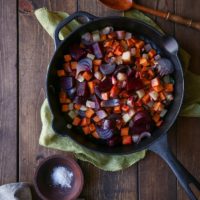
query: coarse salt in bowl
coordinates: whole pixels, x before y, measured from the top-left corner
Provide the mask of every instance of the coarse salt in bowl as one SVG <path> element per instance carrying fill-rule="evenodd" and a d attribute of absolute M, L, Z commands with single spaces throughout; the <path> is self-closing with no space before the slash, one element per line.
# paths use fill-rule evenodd
<path fill-rule="evenodd" d="M 36 171 L 35 176 L 34 183 L 37 194 L 44 200 L 72 200 L 77 198 L 80 194 L 82 190 L 84 180 L 83 179 L 83 175 L 81 170 L 78 164 L 70 157 L 68 157 L 60 155 L 55 155 L 45 159 L 45 160 L 40 163 Z"/>

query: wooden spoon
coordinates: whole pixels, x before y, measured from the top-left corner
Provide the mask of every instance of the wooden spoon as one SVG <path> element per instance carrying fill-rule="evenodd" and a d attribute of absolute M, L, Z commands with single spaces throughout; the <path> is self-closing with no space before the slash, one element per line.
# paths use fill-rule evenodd
<path fill-rule="evenodd" d="M 140 5 L 136 4 L 133 0 L 100 0 L 102 3 L 111 8 L 117 10 L 122 10 L 120 11 L 128 10 L 132 8 L 134 8 L 141 11 L 163 18 L 166 20 L 169 20 L 186 26 L 191 27 L 200 31 L 200 23 L 198 22 L 193 22 L 193 20 L 191 19 L 186 19 L 182 17 L 172 14 L 169 12 L 164 12 L 156 10 Z"/>

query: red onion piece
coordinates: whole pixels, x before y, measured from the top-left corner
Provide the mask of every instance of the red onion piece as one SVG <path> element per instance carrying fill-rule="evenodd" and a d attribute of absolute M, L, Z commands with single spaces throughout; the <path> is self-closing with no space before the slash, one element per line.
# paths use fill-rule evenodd
<path fill-rule="evenodd" d="M 106 77 L 101 83 L 100 81 L 99 88 L 100 92 L 103 93 L 101 92 L 106 92 L 110 90 L 111 90 L 112 86 L 112 79 L 110 77 Z"/>
<path fill-rule="evenodd" d="M 104 75 L 108 75 L 111 74 L 115 71 L 116 65 L 117 64 L 103 64 L 100 66 L 100 70 Z"/>
<path fill-rule="evenodd" d="M 80 72 L 87 71 L 92 71 L 92 60 L 88 58 L 83 58 L 85 59 L 81 59 L 78 63 L 77 69 L 76 72 L 76 78 L 77 78 Z"/>
<path fill-rule="evenodd" d="M 94 54 L 95 54 L 96 58 L 98 58 L 98 59 L 103 57 L 103 56 L 100 46 L 98 42 L 97 42 L 92 45 Z"/>
<path fill-rule="evenodd" d="M 77 95 L 80 96 L 85 96 L 85 97 L 89 96 L 89 90 L 87 82 L 83 81 L 85 82 L 78 82 L 77 85 Z"/>
<path fill-rule="evenodd" d="M 96 112 L 96 115 L 101 119 L 103 119 L 107 117 L 107 113 L 103 110 L 100 110 Z"/>

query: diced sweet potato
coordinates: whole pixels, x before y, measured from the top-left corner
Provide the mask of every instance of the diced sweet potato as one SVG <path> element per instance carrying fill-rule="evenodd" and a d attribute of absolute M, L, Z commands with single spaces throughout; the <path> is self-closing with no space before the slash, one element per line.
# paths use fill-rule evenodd
<path fill-rule="evenodd" d="M 124 136 L 122 138 L 122 143 L 123 145 L 132 144 L 132 137 L 128 135 Z"/>
<path fill-rule="evenodd" d="M 91 132 L 94 132 L 96 129 L 95 125 L 94 125 L 92 122 L 89 126 Z"/>
<path fill-rule="evenodd" d="M 84 126 L 86 127 L 82 127 L 82 129 L 85 135 L 91 134 L 89 133 L 91 132 L 89 126 Z"/>
<path fill-rule="evenodd" d="M 77 66 L 78 63 L 76 61 L 72 61 L 71 64 L 71 68 L 72 70 L 76 70 Z"/>
<path fill-rule="evenodd" d="M 93 118 L 93 119 L 96 123 L 102 120 L 97 116 L 96 116 L 94 117 Z"/>
<path fill-rule="evenodd" d="M 90 94 L 94 94 L 94 89 L 95 85 L 93 81 L 89 81 L 91 82 L 88 82 L 88 86 L 90 91 Z"/>
<path fill-rule="evenodd" d="M 82 76 L 83 76 L 85 80 L 89 81 L 92 77 L 92 73 L 88 71 L 85 71 Z"/>
<path fill-rule="evenodd" d="M 64 55 L 64 60 L 67 62 L 71 61 L 71 59 L 72 59 L 70 54 L 66 54 L 68 55 Z"/>
<path fill-rule="evenodd" d="M 127 136 L 129 132 L 129 127 L 123 127 L 125 128 L 121 128 L 121 136 Z"/>
<path fill-rule="evenodd" d="M 81 126 L 86 126 L 90 124 L 90 119 L 86 117 L 84 117 L 81 122 Z"/>
<path fill-rule="evenodd" d="M 89 108 L 86 112 L 85 115 L 86 113 L 86 117 L 91 118 L 94 113 L 95 113 L 94 110 Z"/>
<path fill-rule="evenodd" d="M 69 108 L 68 110 L 68 106 L 69 105 L 65 104 L 63 105 L 62 106 L 62 110 L 61 108 L 62 112 L 68 112 Z"/>
<path fill-rule="evenodd" d="M 57 73 L 58 77 L 61 77 L 66 75 L 65 71 L 63 70 L 57 70 Z"/>
<path fill-rule="evenodd" d="M 165 91 L 168 92 L 173 92 L 174 88 L 173 90 L 173 84 L 169 83 L 170 84 L 165 84 Z"/>
<path fill-rule="evenodd" d="M 79 117 L 75 117 L 73 120 L 72 124 L 75 126 L 78 126 L 80 124 L 81 120 Z"/>

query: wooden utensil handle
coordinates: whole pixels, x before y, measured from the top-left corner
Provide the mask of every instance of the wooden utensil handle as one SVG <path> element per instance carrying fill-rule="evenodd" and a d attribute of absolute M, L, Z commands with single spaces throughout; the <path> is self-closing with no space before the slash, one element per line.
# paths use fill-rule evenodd
<path fill-rule="evenodd" d="M 169 20 L 180 24 L 185 25 L 189 27 L 191 27 L 200 31 L 200 22 L 194 22 L 190 19 L 186 19 L 180 16 L 175 15 L 170 13 L 171 12 L 164 12 L 156 10 L 149 8 L 133 3 L 133 8 L 137 9 L 144 12 L 151 14 L 155 16 L 161 17 L 167 20 Z"/>

